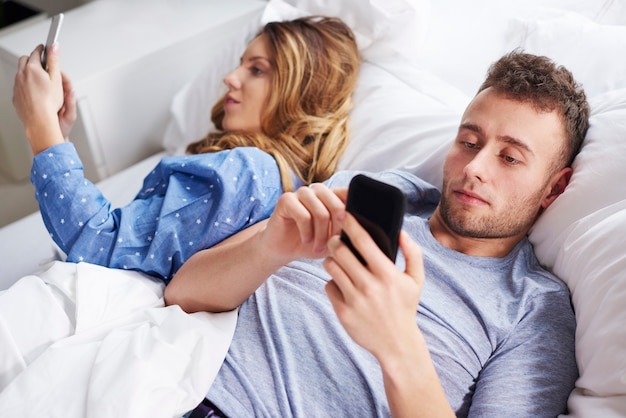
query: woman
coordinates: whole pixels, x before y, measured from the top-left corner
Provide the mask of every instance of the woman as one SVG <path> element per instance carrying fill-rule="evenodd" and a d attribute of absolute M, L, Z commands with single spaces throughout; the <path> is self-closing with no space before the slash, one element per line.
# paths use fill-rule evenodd
<path fill-rule="evenodd" d="M 352 105 L 351 95 L 356 85 L 359 57 L 354 35 L 344 23 L 335 18 L 309 17 L 291 21 L 268 23 L 249 44 L 238 67 L 223 80 L 230 91 L 213 106 L 212 119 L 218 131 L 189 146 L 187 156 L 164 158 L 145 179 L 143 188 L 128 206 L 110 211 L 110 205 L 97 188 L 85 179 L 79 158 L 73 146 L 65 140 L 75 119 L 75 104 L 69 79 L 59 71 L 58 47 L 52 47 L 48 74 L 42 69 L 40 59 L 41 45 L 28 57 L 20 58 L 14 88 L 14 103 L 35 156 L 31 176 L 44 222 L 53 239 L 73 262 L 83 261 L 111 267 L 137 270 L 169 280 L 187 258 L 199 250 L 210 247 L 236 232 L 270 215 L 281 192 L 328 178 L 334 171 L 348 141 L 348 114 Z"/>

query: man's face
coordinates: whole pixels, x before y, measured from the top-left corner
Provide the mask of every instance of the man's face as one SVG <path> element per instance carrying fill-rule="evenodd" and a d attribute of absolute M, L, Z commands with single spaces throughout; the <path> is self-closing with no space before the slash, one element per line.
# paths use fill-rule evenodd
<path fill-rule="evenodd" d="M 444 221 L 452 231 L 463 236 L 475 238 L 507 238 L 525 234 L 532 225 L 542 208 L 546 208 L 554 200 L 553 191 L 559 170 L 559 152 L 565 141 L 565 133 L 561 119 L 555 111 L 549 113 L 536 111 L 530 104 L 509 99 L 489 88 L 477 95 L 467 108 L 462 118 L 457 137 L 450 149 L 445 161 L 442 195 L 439 210 Z"/>

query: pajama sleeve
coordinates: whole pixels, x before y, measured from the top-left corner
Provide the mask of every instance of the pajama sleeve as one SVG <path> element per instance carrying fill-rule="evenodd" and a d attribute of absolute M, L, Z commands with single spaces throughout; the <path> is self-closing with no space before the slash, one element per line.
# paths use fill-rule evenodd
<path fill-rule="evenodd" d="M 51 148 L 35 156 L 31 175 L 43 220 L 51 236 L 72 262 L 82 261 L 117 268 L 138 270 L 168 280 L 193 253 L 216 244 L 231 235 L 269 216 L 282 190 L 279 171 L 274 159 L 270 155 L 252 147 L 244 147 L 213 153 L 164 158 L 144 180 L 143 187 L 129 205 L 114 209 L 97 187 L 84 177 L 82 165 L 72 144 L 66 143 Z"/>

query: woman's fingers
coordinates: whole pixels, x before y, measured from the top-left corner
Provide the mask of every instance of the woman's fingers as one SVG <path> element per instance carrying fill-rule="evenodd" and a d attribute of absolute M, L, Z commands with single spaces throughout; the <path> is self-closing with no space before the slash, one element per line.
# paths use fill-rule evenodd
<path fill-rule="evenodd" d="M 21 56 L 18 60 L 18 73 L 20 73 L 24 71 L 24 67 L 25 68 L 29 58 L 29 56 Z"/>
<path fill-rule="evenodd" d="M 24 74 L 28 65 L 33 65 L 39 64 L 41 67 L 41 53 L 43 46 L 39 45 L 28 55 L 21 56 L 18 60 L 18 75 Z"/>
<path fill-rule="evenodd" d="M 56 42 L 51 45 L 47 52 L 47 59 L 46 57 L 47 65 L 47 70 L 51 77 L 56 77 L 60 72 L 60 63 L 59 46 Z M 40 63 L 41 61 L 40 57 L 39 59 Z"/>
<path fill-rule="evenodd" d="M 70 78 L 63 72 L 61 72 L 61 77 L 63 90 L 66 97 L 70 95 L 71 92 L 73 92 L 73 86 Z"/>
<path fill-rule="evenodd" d="M 48 74 L 47 78 L 52 79 L 51 75 L 53 74 L 49 67 L 47 73 L 43 66 L 42 62 L 41 57 L 43 50 L 43 45 L 40 44 L 34 49 L 28 57 L 26 65 L 27 68 L 32 69 L 34 73 Z M 48 61 L 50 62 L 51 55 L 49 50 L 48 57 Z M 58 53 L 56 58 L 57 62 L 55 64 L 58 68 Z"/>
<path fill-rule="evenodd" d="M 65 73 L 61 72 L 61 75 L 63 91 L 64 96 L 63 105 L 58 114 L 59 118 L 59 122 L 63 136 L 67 140 L 70 132 L 77 118 L 76 101 L 71 81 Z"/>
<path fill-rule="evenodd" d="M 31 53 L 29 57 L 29 63 L 37 63 L 41 64 L 41 55 L 43 51 L 43 45 L 39 44 Z"/>

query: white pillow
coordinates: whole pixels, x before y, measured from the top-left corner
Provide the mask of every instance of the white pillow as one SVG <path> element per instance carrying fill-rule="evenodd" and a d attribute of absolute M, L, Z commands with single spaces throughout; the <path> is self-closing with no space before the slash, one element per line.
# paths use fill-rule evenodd
<path fill-rule="evenodd" d="M 390 69 L 396 73 L 400 73 L 408 80 L 412 80 L 413 85 L 408 84 L 387 69 L 375 64 L 364 62 L 361 67 L 358 85 L 354 95 L 355 105 L 350 117 L 350 142 L 339 164 L 339 169 L 347 169 L 377 171 L 388 169 L 402 169 L 412 172 L 440 188 L 441 187 L 443 159 L 456 133 L 461 115 L 470 98 L 465 96 L 430 73 L 408 65 L 397 65 Z"/>
<path fill-rule="evenodd" d="M 578 0 L 473 0 L 469 1 L 449 0 L 431 1 L 431 16 L 419 58 L 430 70 L 468 95 L 473 96 L 482 81 L 490 64 L 518 45 L 521 35 L 513 33 L 514 29 L 522 32 L 524 28 L 519 25 L 512 27 L 511 20 L 515 18 L 535 19 L 551 11 L 550 15 L 574 12 L 606 23 L 626 20 L 624 14 L 619 20 L 615 15 L 626 10 L 621 1 L 604 0 L 600 1 Z M 568 38 L 556 40 L 566 50 L 578 52 L 577 45 Z"/>
<path fill-rule="evenodd" d="M 539 219 L 531 231 L 530 237 L 540 258 L 540 261 L 550 268 L 554 267 L 557 255 L 565 243 L 568 235 L 568 228 L 579 220 L 626 198 L 626 188 L 623 181 L 626 167 L 626 89 L 621 89 L 590 99 L 591 113 L 589 130 L 580 153 L 573 164 L 574 172 L 570 183 L 563 194 L 559 196 Z"/>
<path fill-rule="evenodd" d="M 591 97 L 612 90 L 626 87 L 626 26 L 608 25 L 599 24 L 582 15 L 575 13 L 559 13 L 551 17 L 540 19 L 514 19 L 511 23 L 511 30 L 513 34 L 510 39 L 510 48 L 517 46 L 523 47 L 526 52 L 548 56 L 560 64 L 568 68 L 583 85 L 588 96 Z"/>
<path fill-rule="evenodd" d="M 582 149 L 575 161 L 571 183 L 539 219 L 529 235 L 539 260 L 567 283 L 572 293 L 572 300 L 577 319 L 576 351 L 580 377 L 570 398 L 570 411 L 577 416 L 626 416 L 626 309 L 624 303 L 626 299 L 626 252 L 623 247 L 626 228 L 626 188 L 623 183 L 626 168 L 626 88 L 591 98 L 592 112 L 589 131 Z"/>
<path fill-rule="evenodd" d="M 357 43 L 364 59 L 368 60 L 370 47 L 375 47 L 380 52 L 399 54 L 405 61 L 416 63 L 419 50 L 427 28 L 427 21 L 429 16 L 430 0 L 279 0 L 270 0 L 262 19 L 264 23 L 275 20 L 286 20 L 308 15 L 322 15 L 340 17 L 353 31 L 357 39 Z"/>
<path fill-rule="evenodd" d="M 579 416 L 626 417 L 626 310 L 624 306 L 626 299 L 626 255 L 623 234 L 626 229 L 626 199 L 622 201 L 597 211 L 575 223 L 567 232 L 567 238 L 558 252 L 554 269 L 556 274 L 567 277 L 577 318 L 576 353 L 580 374 L 576 387 L 569 400 L 570 415 Z"/>
<path fill-rule="evenodd" d="M 601 10 L 593 17 L 596 22 L 609 25 L 626 25 L 626 2 L 620 1 L 605 0 Z"/>

